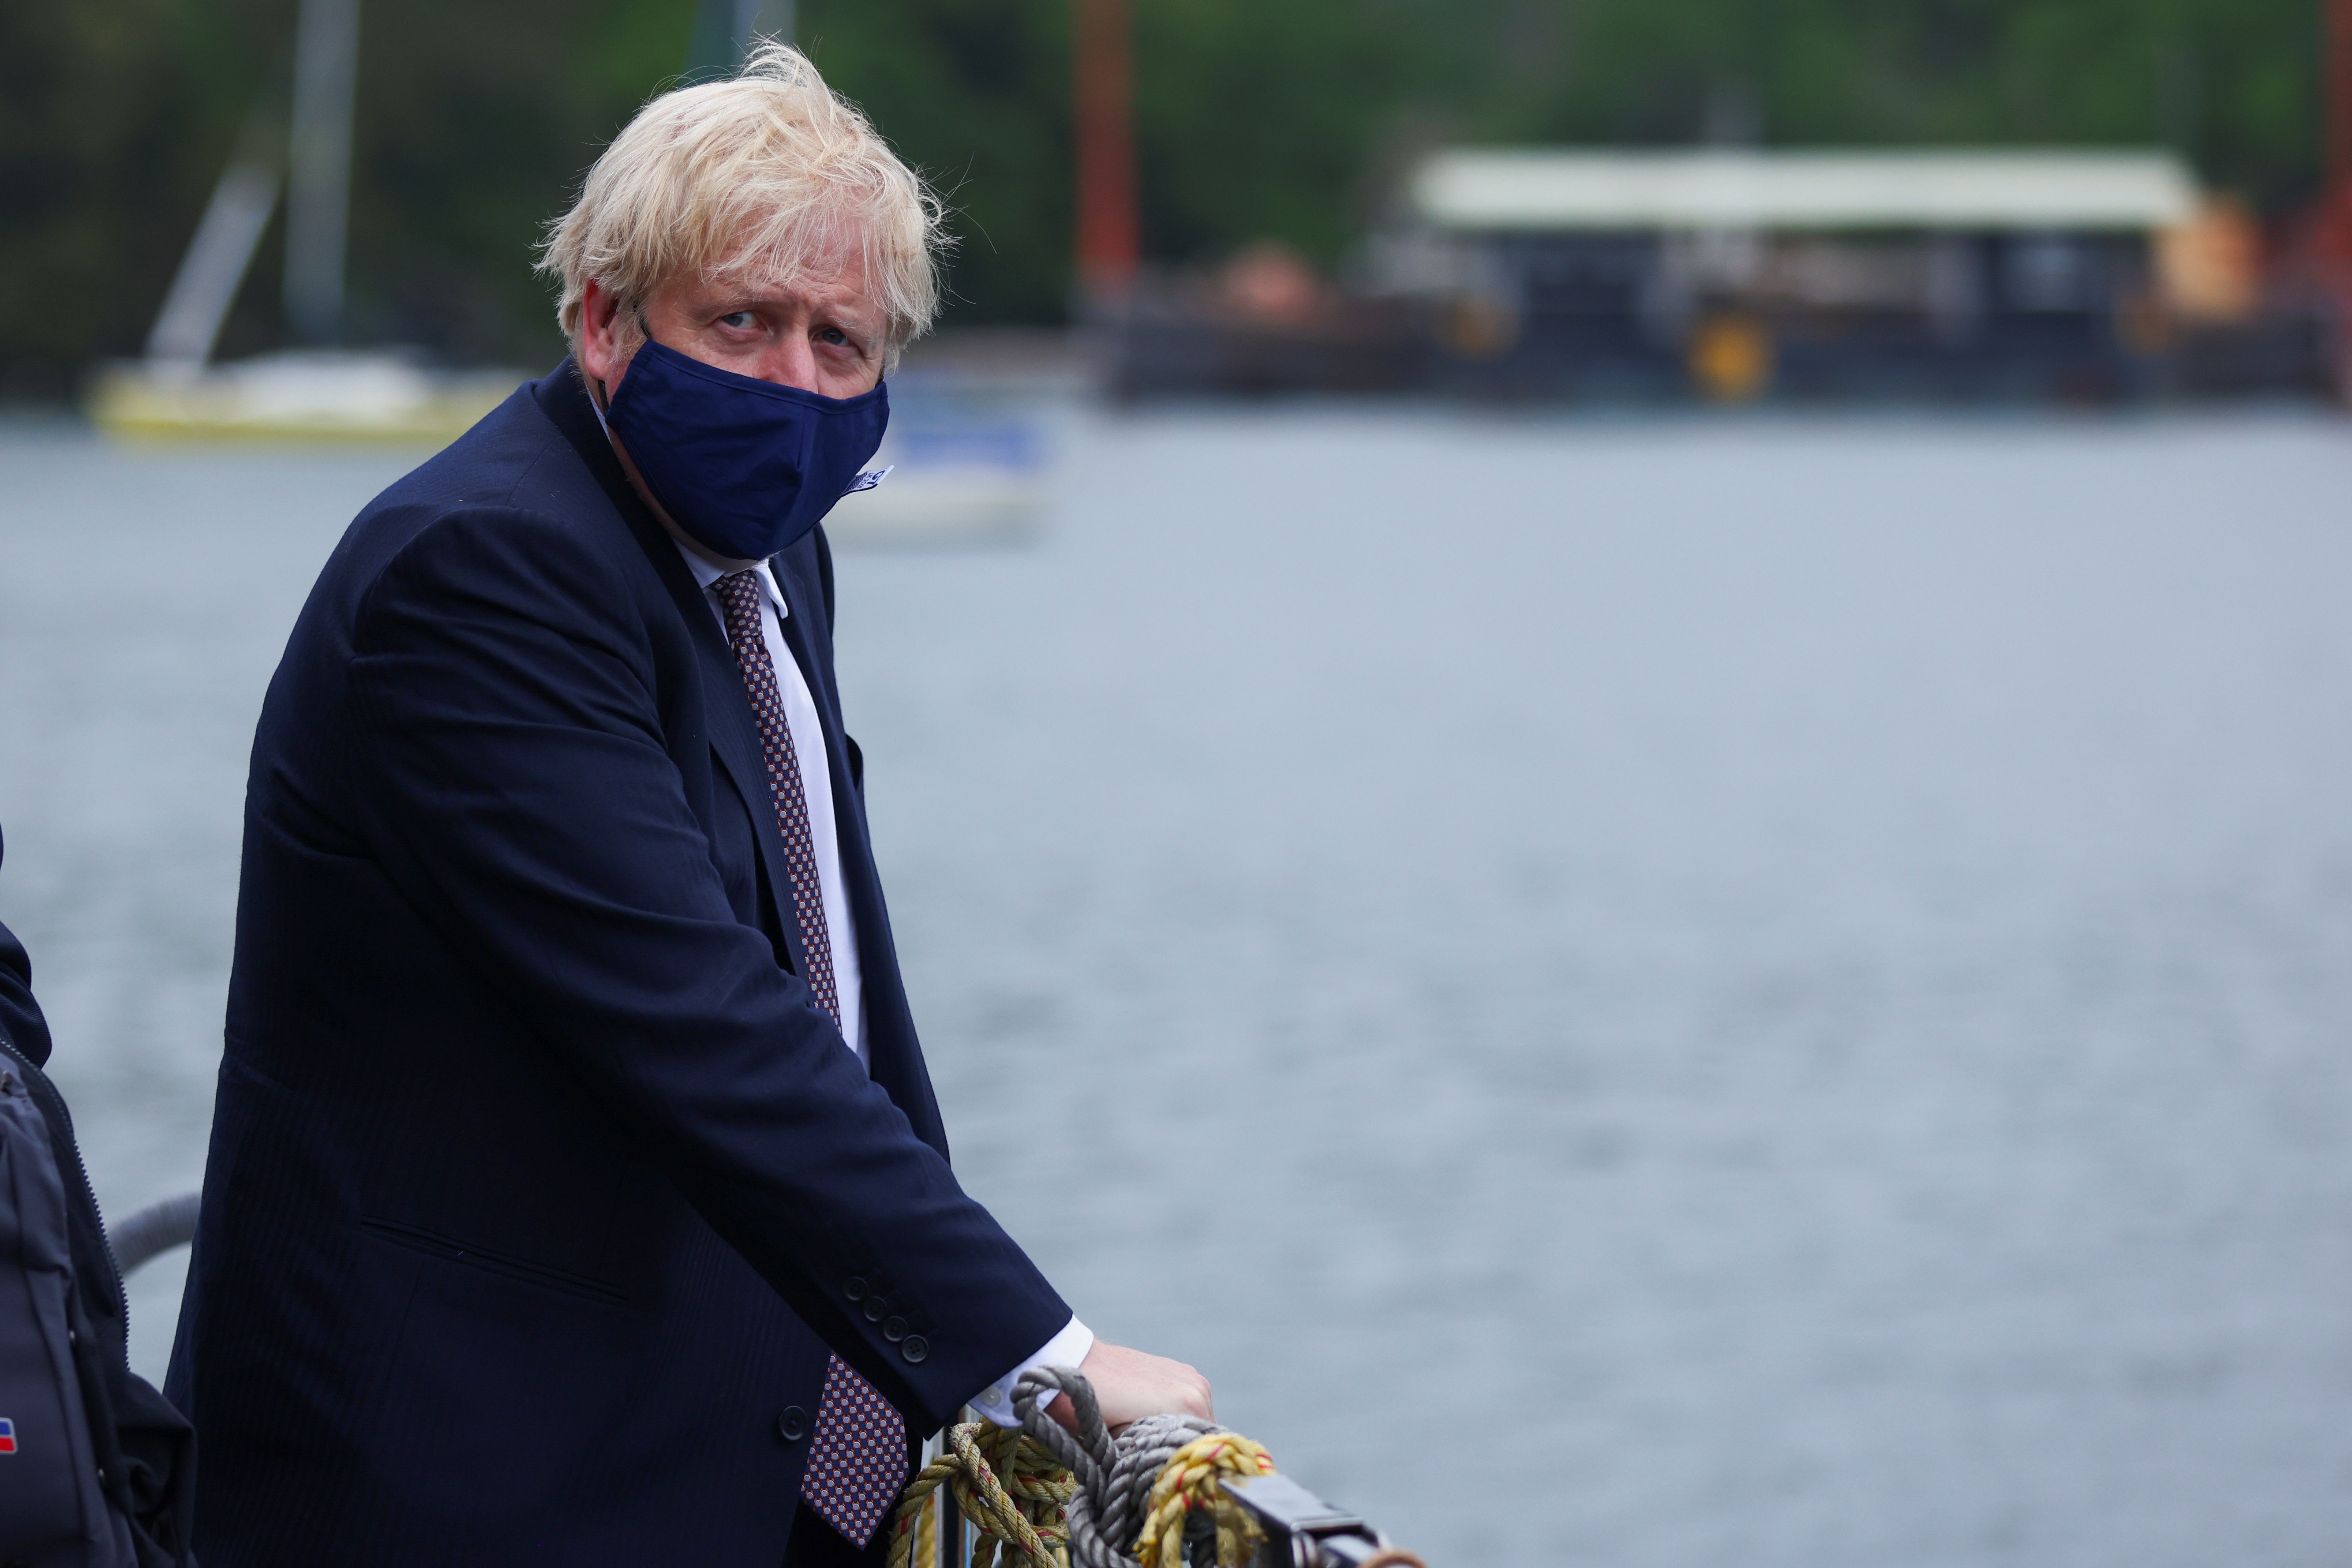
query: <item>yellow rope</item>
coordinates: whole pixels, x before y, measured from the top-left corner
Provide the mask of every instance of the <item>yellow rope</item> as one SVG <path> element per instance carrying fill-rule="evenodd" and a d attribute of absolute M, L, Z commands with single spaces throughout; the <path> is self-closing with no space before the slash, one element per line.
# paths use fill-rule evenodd
<path fill-rule="evenodd" d="M 1043 1448 L 1019 1433 L 981 1422 L 949 1427 L 945 1451 L 911 1481 L 902 1495 L 888 1552 L 888 1568 L 932 1568 L 937 1562 L 937 1526 L 930 1495 L 946 1483 L 961 1512 L 977 1527 L 970 1568 L 992 1568 L 1002 1542 L 1009 1568 L 1016 1552 L 1024 1568 L 1068 1568 L 1066 1507 L 1075 1491 L 1075 1479 Z"/>
<path fill-rule="evenodd" d="M 969 1568 L 995 1568 L 1001 1551 L 1003 1567 L 1070 1568 L 1067 1506 L 1076 1490 L 1075 1479 L 1039 1445 L 1016 1432 L 981 1422 L 949 1427 L 945 1450 L 910 1482 L 902 1495 L 887 1554 L 888 1568 L 933 1568 L 938 1563 L 938 1489 L 947 1484 L 963 1517 L 976 1527 Z M 1263 1447 L 1234 1433 L 1214 1433 L 1186 1443 L 1169 1458 L 1151 1485 L 1142 1531 L 1133 1549 L 1139 1568 L 1185 1568 L 1184 1527 L 1194 1510 L 1203 1510 L 1215 1523 L 1217 1568 L 1243 1568 L 1257 1552 L 1263 1532 L 1251 1515 L 1223 1490 L 1221 1477 L 1275 1474 L 1275 1463 Z"/>
<path fill-rule="evenodd" d="M 1184 1568 L 1183 1537 L 1186 1521 L 1194 1508 L 1207 1509 L 1215 1521 L 1218 1568 L 1238 1568 L 1255 1553 L 1263 1533 L 1248 1511 L 1225 1494 L 1218 1478 L 1226 1475 L 1249 1476 L 1275 1473 L 1275 1465 L 1264 1447 L 1233 1433 L 1217 1433 L 1197 1438 L 1179 1448 L 1163 1467 L 1151 1489 L 1145 1523 L 1133 1552 L 1141 1568 Z"/>
<path fill-rule="evenodd" d="M 940 1562 L 938 1539 L 941 1524 L 940 1515 L 943 1510 L 936 1497 L 929 1507 L 918 1502 L 918 1524 L 914 1532 L 913 1563 L 926 1568 L 936 1568 Z"/>

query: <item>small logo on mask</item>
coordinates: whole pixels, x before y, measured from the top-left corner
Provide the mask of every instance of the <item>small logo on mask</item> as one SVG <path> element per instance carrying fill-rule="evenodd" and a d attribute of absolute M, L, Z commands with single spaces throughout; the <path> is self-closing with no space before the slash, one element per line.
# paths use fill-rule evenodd
<path fill-rule="evenodd" d="M 12 1454 L 17 1452 L 17 1447 L 13 1420 L 6 1418 L 0 1418 L 0 1454 Z"/>

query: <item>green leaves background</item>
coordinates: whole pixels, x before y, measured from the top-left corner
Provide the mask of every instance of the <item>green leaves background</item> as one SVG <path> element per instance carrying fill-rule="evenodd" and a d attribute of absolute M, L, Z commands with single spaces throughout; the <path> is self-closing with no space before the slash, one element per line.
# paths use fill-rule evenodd
<path fill-rule="evenodd" d="M 1272 235 L 1336 264 L 1416 149 L 1448 142 L 1677 143 L 1730 131 L 1773 143 L 2163 143 L 2190 155 L 2208 178 L 2279 213 L 2309 197 L 2318 169 L 2320 0 L 1133 0 L 1146 247 L 1155 260 L 1181 264 Z M 352 254 L 352 337 L 419 343 L 457 360 L 538 365 L 561 353 L 528 249 L 602 142 L 685 61 L 694 0 L 370 0 L 365 16 Z M 214 180 L 248 116 L 284 94 L 295 0 L 0 0 L 0 398 L 67 396 L 93 360 L 136 352 Z M 1058 321 L 1069 296 L 1068 0 L 801 0 L 801 41 L 952 201 L 960 245 L 951 272 L 954 323 Z M 231 355 L 273 346 L 281 335 L 273 233 L 223 342 Z"/>

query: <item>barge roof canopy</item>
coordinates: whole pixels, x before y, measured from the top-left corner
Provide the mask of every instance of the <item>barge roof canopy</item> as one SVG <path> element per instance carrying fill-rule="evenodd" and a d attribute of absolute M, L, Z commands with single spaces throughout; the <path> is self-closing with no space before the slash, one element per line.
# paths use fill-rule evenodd
<path fill-rule="evenodd" d="M 1448 151 L 1423 161 L 1407 186 L 1412 207 L 1423 221 L 1441 229 L 1481 231 L 1721 229 L 2148 230 L 2183 222 L 2199 197 L 2194 177 L 2181 160 L 2167 153 L 2063 150 L 1873 151 L 1499 149 Z"/>

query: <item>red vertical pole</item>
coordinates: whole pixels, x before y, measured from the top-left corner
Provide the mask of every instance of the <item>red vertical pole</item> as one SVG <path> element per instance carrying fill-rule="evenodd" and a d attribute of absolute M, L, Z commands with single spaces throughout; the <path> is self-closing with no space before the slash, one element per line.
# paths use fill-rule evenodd
<path fill-rule="evenodd" d="M 1076 264 L 1081 289 L 1097 301 L 1123 297 L 1133 282 L 1139 257 L 1136 163 L 1131 118 L 1131 51 L 1128 0 L 1073 0 L 1075 133 L 1076 155 Z"/>

